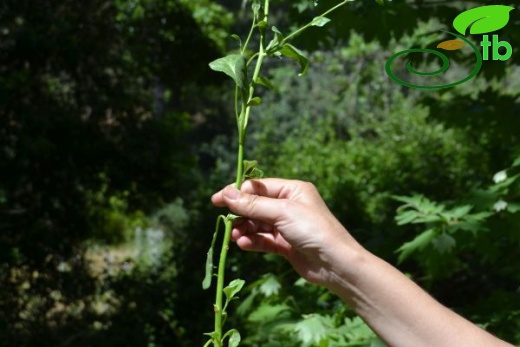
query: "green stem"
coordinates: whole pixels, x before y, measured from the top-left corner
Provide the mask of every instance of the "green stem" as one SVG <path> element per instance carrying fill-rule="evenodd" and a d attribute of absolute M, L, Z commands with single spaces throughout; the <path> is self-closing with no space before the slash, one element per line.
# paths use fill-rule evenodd
<path fill-rule="evenodd" d="M 221 250 L 218 269 L 218 275 L 216 296 L 216 300 L 214 308 L 215 312 L 215 334 L 213 339 L 213 343 L 215 347 L 222 347 L 222 334 L 223 320 L 222 318 L 224 313 L 222 304 L 224 283 L 225 275 L 225 266 L 229 245 L 230 238 L 233 222 L 231 219 L 225 219 L 225 230 L 223 242 L 223 246 Z"/>
<path fill-rule="evenodd" d="M 238 95 L 240 94 L 242 102 L 240 116 L 237 117 L 238 135 L 239 139 L 237 160 L 236 177 L 236 189 L 240 189 L 244 179 L 243 171 L 244 151 L 245 139 L 247 124 L 251 110 L 251 106 L 247 106 L 254 96 L 255 87 L 255 82 L 259 76 L 263 61 L 266 56 L 265 51 L 265 38 L 264 31 L 261 29 L 259 53 L 251 83 L 247 92 L 245 92 L 236 87 L 235 94 L 235 107 L 238 108 Z M 226 262 L 233 224 L 232 219 L 225 219 L 225 229 L 219 261 L 216 295 L 214 308 L 215 312 L 215 327 L 213 339 L 213 343 L 214 347 L 222 347 L 223 341 L 223 335 L 222 330 L 224 322 L 223 317 L 225 314 L 223 306 L 223 291 L 224 287 Z M 265 0 L 264 11 L 264 20 L 267 21 L 269 5 L 269 0 Z M 246 42 L 249 42 L 249 38 Z"/>
<path fill-rule="evenodd" d="M 314 20 L 302 27 L 298 29 L 284 38 L 280 44 L 280 46 L 282 46 L 294 37 L 296 36 L 308 28 L 313 25 Z M 348 2 L 352 1 L 354 0 L 345 0 L 331 8 L 316 18 L 323 17 L 334 11 Z"/>

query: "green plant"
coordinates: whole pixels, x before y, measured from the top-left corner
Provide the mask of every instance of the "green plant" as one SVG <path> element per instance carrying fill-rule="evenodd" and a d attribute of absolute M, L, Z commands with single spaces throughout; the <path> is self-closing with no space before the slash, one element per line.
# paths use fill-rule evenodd
<path fill-rule="evenodd" d="M 309 65 L 309 60 L 304 53 L 290 43 L 293 38 L 308 28 L 313 26 L 322 27 L 330 21 L 326 15 L 350 1 L 344 0 L 315 18 L 303 26 L 286 36 L 276 27 L 272 25 L 273 38 L 267 43 L 267 29 L 269 25 L 269 12 L 270 0 L 264 0 L 263 4 L 258 0 L 253 0 L 252 5 L 253 18 L 251 28 L 244 43 L 238 35 L 231 35 L 239 42 L 239 52 L 225 56 L 210 63 L 210 68 L 215 71 L 222 72 L 232 78 L 235 83 L 235 114 L 238 132 L 238 150 L 235 185 L 238 190 L 246 179 L 262 177 L 263 173 L 257 166 L 257 161 L 244 160 L 244 148 L 246 136 L 246 130 L 252 108 L 260 105 L 262 101 L 255 93 L 255 89 L 259 85 L 272 89 L 273 85 L 268 79 L 261 75 L 262 65 L 267 57 L 285 57 L 297 62 L 300 67 L 300 76 L 306 75 Z M 226 261 L 233 221 L 241 217 L 231 214 L 219 216 L 211 245 L 207 255 L 206 274 L 202 284 L 204 289 L 210 288 L 214 274 L 213 253 L 221 221 L 225 227 L 217 270 L 217 277 L 216 296 L 214 306 L 215 318 L 214 331 L 207 334 L 210 338 L 205 346 L 213 345 L 219 347 L 223 346 L 226 338 L 230 347 L 238 346 L 241 338 L 239 333 L 235 328 L 223 333 L 223 328 L 227 314 L 226 310 L 229 304 L 242 288 L 245 282 L 239 279 L 233 280 L 228 286 L 224 287 Z M 259 35 L 258 50 L 254 53 L 250 53 L 249 46 L 256 29 Z M 254 65 L 252 77 L 248 77 L 248 69 Z"/>

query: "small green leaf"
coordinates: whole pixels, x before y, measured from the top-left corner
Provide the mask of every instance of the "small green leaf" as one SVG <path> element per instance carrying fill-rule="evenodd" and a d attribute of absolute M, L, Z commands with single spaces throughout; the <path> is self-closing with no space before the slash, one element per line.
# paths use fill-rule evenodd
<path fill-rule="evenodd" d="M 258 166 L 258 162 L 255 160 L 250 161 L 248 160 L 244 160 L 243 163 L 243 172 L 246 173 L 254 168 Z"/>
<path fill-rule="evenodd" d="M 261 29 L 263 30 L 267 28 L 268 24 L 266 21 L 261 21 L 257 23 L 257 26 Z"/>
<path fill-rule="evenodd" d="M 242 216 L 237 215 L 229 213 L 225 218 L 225 220 L 230 220 L 232 221 L 242 218 Z"/>
<path fill-rule="evenodd" d="M 209 64 L 210 68 L 215 71 L 222 72 L 231 77 L 240 88 L 244 89 L 247 83 L 247 78 L 246 61 L 245 57 L 240 54 L 232 54 L 218 59 L 214 61 Z"/>
<path fill-rule="evenodd" d="M 264 77 L 260 76 L 259 76 L 256 81 L 255 83 L 263 86 L 271 90 L 275 90 L 275 86 L 273 85 L 271 81 Z"/>
<path fill-rule="evenodd" d="M 266 52 L 271 53 L 273 53 L 273 50 L 276 51 L 281 43 L 284 39 L 284 35 L 282 34 L 280 30 L 274 26 L 270 29 L 274 32 L 275 36 L 272 40 L 271 40 L 266 48 Z"/>
<path fill-rule="evenodd" d="M 420 234 L 416 237 L 412 241 L 404 243 L 396 252 L 400 253 L 398 260 L 399 263 L 403 262 L 407 258 L 413 253 L 419 250 L 423 249 L 436 237 L 437 233 L 436 229 L 430 229 Z"/>
<path fill-rule="evenodd" d="M 467 215 L 473 208 L 473 206 L 469 205 L 466 205 L 458 207 L 446 213 L 452 218 L 455 219 L 459 219 Z"/>
<path fill-rule="evenodd" d="M 514 162 L 512 165 L 513 167 L 520 166 L 520 157 L 518 157 Z"/>
<path fill-rule="evenodd" d="M 322 27 L 331 21 L 329 18 L 321 16 L 314 18 L 311 23 L 311 26 Z"/>
<path fill-rule="evenodd" d="M 205 269 L 205 276 L 202 283 L 202 286 L 204 290 L 208 289 L 211 285 L 213 274 L 213 258 L 214 248 L 219 229 L 220 223 L 225 217 L 221 215 L 217 217 L 215 230 L 213 235 L 212 242 L 210 248 L 207 253 L 207 257 Z"/>
<path fill-rule="evenodd" d="M 513 7 L 502 5 L 489 5 L 475 8 L 465 11 L 460 14 L 454 19 L 453 24 L 454 28 L 463 35 L 466 35 L 467 30 L 471 25 L 470 34 L 483 34 L 499 30 L 508 24 L 510 17 L 509 12 L 515 8 Z"/>
<path fill-rule="evenodd" d="M 395 220 L 396 218 L 397 225 L 403 225 L 411 223 L 417 219 L 420 215 L 417 211 L 407 211 L 403 212 L 399 211 L 398 215 L 396 215 Z"/>
<path fill-rule="evenodd" d="M 384 0 L 376 0 L 376 2 L 380 5 L 384 5 Z"/>
<path fill-rule="evenodd" d="M 226 296 L 228 302 L 230 302 L 235 296 L 243 287 L 245 283 L 245 281 L 240 279 L 235 279 L 226 287 L 223 290 Z"/>
<path fill-rule="evenodd" d="M 301 321 L 296 324 L 295 329 L 298 334 L 298 338 L 304 346 L 310 346 L 317 345 L 324 339 L 327 334 L 328 329 L 331 328 L 333 323 L 330 317 L 322 316 L 315 314 L 311 314 Z"/>
<path fill-rule="evenodd" d="M 211 286 L 211 284 L 213 273 L 213 247 L 211 247 L 207 253 L 207 257 L 205 271 L 205 276 L 203 280 L 202 285 L 203 289 L 206 290 Z"/>
<path fill-rule="evenodd" d="M 247 104 L 248 107 L 252 107 L 259 106 L 261 104 L 262 100 L 260 97 L 255 97 L 251 99 Z"/>
<path fill-rule="evenodd" d="M 235 347 L 239 346 L 241 339 L 240 333 L 235 329 L 232 329 L 225 334 L 225 337 L 229 336 L 228 346 L 231 347 Z"/>
<path fill-rule="evenodd" d="M 263 170 L 257 168 L 253 168 L 245 177 L 247 178 L 254 179 L 259 179 L 264 177 L 265 175 Z"/>
<path fill-rule="evenodd" d="M 303 76 L 307 73 L 309 65 L 309 59 L 298 49 L 292 45 L 287 43 L 283 45 L 283 46 L 279 51 L 283 56 L 287 57 L 296 61 L 300 66 L 301 72 L 300 70 L 299 76 Z"/>
<path fill-rule="evenodd" d="M 272 295 L 277 295 L 281 287 L 280 283 L 274 275 L 270 274 L 269 273 L 266 277 L 265 281 L 260 285 L 259 290 L 260 292 L 264 294 L 265 297 L 269 297 Z"/>
<path fill-rule="evenodd" d="M 445 233 L 442 233 L 434 238 L 432 241 L 433 246 L 439 253 L 444 254 L 448 253 L 455 247 L 456 243 L 456 241 L 452 236 Z"/>
<path fill-rule="evenodd" d="M 234 34 L 233 33 L 230 37 L 238 41 L 239 43 L 240 48 L 242 49 L 242 43 L 241 39 L 238 35 Z"/>
<path fill-rule="evenodd" d="M 263 322 L 267 322 L 271 321 L 283 313 L 283 312 L 288 311 L 292 308 L 285 304 L 279 304 L 271 305 L 273 304 L 262 303 L 248 317 L 249 321 L 258 323 Z"/>
<path fill-rule="evenodd" d="M 260 9 L 261 9 L 261 4 L 259 0 L 253 0 L 252 8 L 253 12 L 255 18 L 258 18 Z"/>

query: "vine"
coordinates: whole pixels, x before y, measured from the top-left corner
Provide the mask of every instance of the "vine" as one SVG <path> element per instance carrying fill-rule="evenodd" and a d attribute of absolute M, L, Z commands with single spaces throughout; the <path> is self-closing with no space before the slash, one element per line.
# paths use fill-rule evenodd
<path fill-rule="evenodd" d="M 231 54 L 213 61 L 209 65 L 212 70 L 227 74 L 235 83 L 235 92 L 234 101 L 238 135 L 238 142 L 235 185 L 238 190 L 246 179 L 263 177 L 263 173 L 257 166 L 257 161 L 244 160 L 244 148 L 246 137 L 246 131 L 252 108 L 258 106 L 262 103 L 261 97 L 255 96 L 256 87 L 260 85 L 273 90 L 273 85 L 267 78 L 261 75 L 264 59 L 271 57 L 285 57 L 298 62 L 300 69 L 300 76 L 306 75 L 309 65 L 309 59 L 302 51 L 289 43 L 292 39 L 310 27 L 321 27 L 327 24 L 330 20 L 327 15 L 352 0 L 345 0 L 340 2 L 303 26 L 286 36 L 276 26 L 271 26 L 272 38 L 268 43 L 269 12 L 270 0 L 252 0 L 252 11 L 253 15 L 251 28 L 244 43 L 238 35 L 231 35 L 239 42 L 239 53 Z M 235 328 L 222 333 L 227 316 L 227 307 L 244 285 L 244 281 L 237 278 L 224 287 L 226 263 L 233 221 L 240 217 L 229 213 L 227 216 L 221 215 L 217 218 L 216 225 L 210 249 L 207 254 L 206 272 L 202 285 L 204 290 L 210 288 L 215 271 L 213 260 L 214 251 L 221 224 L 225 225 L 218 265 L 216 269 L 217 281 L 214 306 L 214 331 L 206 334 L 209 338 L 204 347 L 211 345 L 215 347 L 224 347 L 226 339 L 229 347 L 237 347 L 241 340 L 240 334 Z M 249 46 L 256 31 L 259 36 L 258 47 L 255 53 L 249 54 Z M 250 79 L 248 73 L 250 67 L 254 71 Z"/>

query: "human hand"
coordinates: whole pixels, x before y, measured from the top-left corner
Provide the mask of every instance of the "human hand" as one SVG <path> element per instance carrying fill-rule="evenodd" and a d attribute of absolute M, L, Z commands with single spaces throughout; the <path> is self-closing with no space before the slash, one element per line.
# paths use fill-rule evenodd
<path fill-rule="evenodd" d="M 227 206 L 232 212 L 244 217 L 235 222 L 232 232 L 232 238 L 242 250 L 268 252 L 284 256 L 300 275 L 311 282 L 325 285 L 330 284 L 335 271 L 334 266 L 338 261 L 338 257 L 344 258 L 346 250 L 352 250 L 361 248 L 329 210 L 313 184 L 301 181 L 270 178 L 245 181 L 239 192 L 232 184 L 212 196 L 212 202 L 218 206 Z"/>

